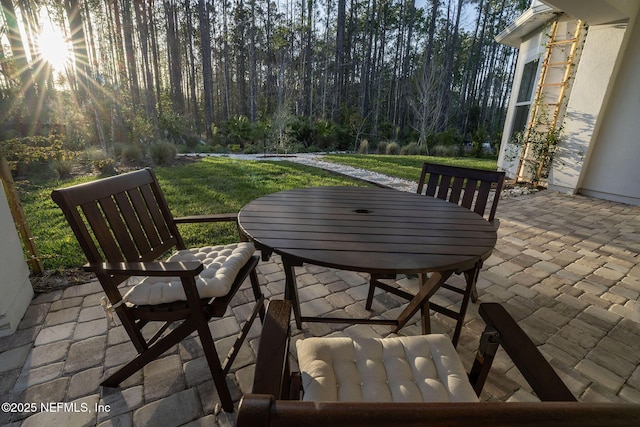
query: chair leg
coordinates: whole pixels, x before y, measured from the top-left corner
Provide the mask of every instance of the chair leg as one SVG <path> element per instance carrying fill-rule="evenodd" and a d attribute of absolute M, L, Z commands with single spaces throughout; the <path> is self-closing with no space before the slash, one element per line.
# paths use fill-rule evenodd
<path fill-rule="evenodd" d="M 456 347 L 461 334 L 462 326 L 463 328 L 466 313 L 471 296 L 475 287 L 475 284 L 479 275 L 481 264 L 479 264 L 471 270 L 464 272 L 466 281 L 466 285 L 458 316 L 452 340 L 453 345 Z"/>
<path fill-rule="evenodd" d="M 193 320 L 187 319 L 178 326 L 166 336 L 144 351 L 140 353 L 137 357 L 102 382 L 101 385 L 105 387 L 116 387 L 122 382 L 175 345 L 183 340 L 196 329 Z"/>
<path fill-rule="evenodd" d="M 476 282 L 475 284 L 474 282 L 471 294 L 471 301 L 475 303 L 479 302 L 478 301 L 478 294 L 476 286 Z"/>
<path fill-rule="evenodd" d="M 230 392 L 220 360 L 216 350 L 212 335 L 205 317 L 203 313 L 193 314 L 196 319 L 197 329 L 208 365 L 212 375 L 216 389 L 220 398 L 222 407 L 225 412 L 233 412 L 234 408 L 233 401 Z"/>
<path fill-rule="evenodd" d="M 496 330 L 489 326 L 487 326 L 481 337 L 480 343 L 480 347 L 476 353 L 475 359 L 469 374 L 469 379 L 478 397 L 479 397 L 486 381 L 501 339 L 500 335 Z"/>
<path fill-rule="evenodd" d="M 366 301 L 365 308 L 367 310 L 371 310 L 372 304 L 373 299 L 376 287 L 375 282 L 376 278 L 372 275 L 371 275 L 369 283 L 369 287 L 368 294 Z"/>
<path fill-rule="evenodd" d="M 285 283 L 284 298 L 292 302 L 291 304 L 297 329 L 301 330 L 302 326 L 301 323 L 301 315 L 300 302 L 297 288 L 296 279 L 295 264 L 291 262 L 288 258 L 284 257 L 282 259 L 283 263 L 283 267 L 285 274 Z"/>
<path fill-rule="evenodd" d="M 426 335 L 431 333 L 430 312 L 430 304 L 427 299 L 421 308 L 421 320 L 422 334 Z M 428 279 L 427 275 L 421 272 L 418 277 L 419 277 L 420 286 L 422 287 Z"/>
<path fill-rule="evenodd" d="M 250 273 L 250 279 L 251 285 L 256 303 L 258 303 L 264 300 L 263 295 L 261 291 L 257 273 L 254 268 Z M 262 322 L 264 322 L 265 315 L 265 311 L 264 304 L 261 303 L 259 312 L 259 316 Z"/>

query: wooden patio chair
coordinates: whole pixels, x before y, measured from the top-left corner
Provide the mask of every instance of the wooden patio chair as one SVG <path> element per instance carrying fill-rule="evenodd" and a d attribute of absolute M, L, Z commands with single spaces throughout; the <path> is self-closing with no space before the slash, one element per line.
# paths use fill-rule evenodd
<path fill-rule="evenodd" d="M 236 214 L 208 215 L 173 218 L 152 169 L 145 169 L 53 191 L 52 197 L 62 210 L 88 260 L 84 270 L 95 273 L 104 290 L 103 306 L 112 319 L 115 311 L 139 355 L 103 381 L 102 386 L 115 387 L 134 373 L 197 330 L 224 411 L 233 411 L 233 402 L 225 378 L 256 316 L 264 317 L 264 302 L 255 268 L 259 259 L 252 244 L 248 242 L 187 250 L 177 227 L 180 223 L 235 221 Z M 224 362 L 220 362 L 208 324 L 210 318 L 223 317 L 231 301 L 247 277 L 249 277 L 256 304 Z M 163 322 L 162 326 L 148 340 L 142 330 L 149 322 Z M 172 250 L 177 250 L 166 262 L 157 260 Z M 127 289 L 131 277 L 143 278 L 137 284 Z M 178 321 L 182 322 L 168 331 L 170 324 Z"/>
<path fill-rule="evenodd" d="M 424 163 L 417 190 L 418 194 L 435 197 L 466 208 L 483 217 L 497 228 L 499 223 L 495 216 L 506 172 L 489 171 L 460 167 Z M 479 261 L 472 270 L 457 272 L 465 275 L 465 288 L 450 284 L 441 286 L 463 296 L 458 312 L 431 302 L 423 308 L 422 315 L 423 333 L 430 333 L 429 308 L 456 321 L 452 342 L 456 346 L 460 336 L 469 300 L 477 301 L 476 284 L 479 272 L 482 267 L 482 261 Z M 414 296 L 401 289 L 380 281 L 384 279 L 394 279 L 394 277 L 388 277 L 372 275 L 370 279 L 369 290 L 365 306 L 367 310 L 371 310 L 375 289 L 380 288 L 406 299 L 410 299 Z M 424 283 L 427 275 L 421 274 L 419 278 L 420 283 Z M 493 189 L 493 199 L 489 201 Z"/>
<path fill-rule="evenodd" d="M 252 393 L 244 396 L 239 407 L 236 426 L 374 426 L 569 426 L 636 426 L 640 420 L 640 405 L 579 403 L 532 342 L 500 304 L 482 303 L 479 310 L 487 325 L 469 375 L 465 374 L 462 364 L 449 338 L 442 334 L 388 338 L 312 338 L 297 340 L 296 345 L 300 372 L 291 374 L 289 368 L 290 301 L 272 300 L 269 305 L 260 342 Z M 512 403 L 498 402 L 479 402 L 479 397 L 499 345 L 503 347 L 541 402 Z"/>

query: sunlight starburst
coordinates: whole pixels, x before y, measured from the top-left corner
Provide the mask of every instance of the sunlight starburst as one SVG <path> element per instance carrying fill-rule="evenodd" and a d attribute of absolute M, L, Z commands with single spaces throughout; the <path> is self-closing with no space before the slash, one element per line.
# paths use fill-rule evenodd
<path fill-rule="evenodd" d="M 63 72 L 71 59 L 71 45 L 68 43 L 60 29 L 47 24 L 43 29 L 38 40 L 39 50 L 43 59 L 49 63 L 55 72 Z"/>

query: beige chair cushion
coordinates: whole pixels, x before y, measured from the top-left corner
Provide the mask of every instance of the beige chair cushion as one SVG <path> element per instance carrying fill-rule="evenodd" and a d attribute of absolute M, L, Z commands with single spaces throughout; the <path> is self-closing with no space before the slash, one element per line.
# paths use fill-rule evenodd
<path fill-rule="evenodd" d="M 240 270 L 251 257 L 255 251 L 253 244 L 248 242 L 183 250 L 174 253 L 167 261 L 201 261 L 205 268 L 196 279 L 197 288 L 201 298 L 212 298 L 226 295 Z M 152 305 L 187 300 L 180 278 L 176 277 L 146 277 L 123 296 L 124 302 L 139 305 Z"/>
<path fill-rule="evenodd" d="M 477 397 L 470 384 L 463 366 L 449 338 L 445 335 L 435 334 L 419 336 L 377 339 L 373 338 L 309 338 L 298 341 L 296 345 L 304 393 L 303 400 L 310 401 L 391 402 L 478 402 Z"/>

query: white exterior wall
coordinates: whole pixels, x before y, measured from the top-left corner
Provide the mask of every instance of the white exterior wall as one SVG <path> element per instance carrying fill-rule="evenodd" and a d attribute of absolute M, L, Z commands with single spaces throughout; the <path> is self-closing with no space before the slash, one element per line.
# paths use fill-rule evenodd
<path fill-rule="evenodd" d="M 550 189 L 570 193 L 577 193 L 610 200 L 640 205 L 640 108 L 640 12 L 640 2 L 626 2 L 619 1 L 608 3 L 585 3 L 571 11 L 576 17 L 596 22 L 601 25 L 590 25 L 569 95 L 565 114 L 562 120 L 562 141 L 551 168 L 548 183 Z M 531 22 L 521 23 L 503 37 L 510 45 L 516 45 L 514 37 L 522 37 L 517 67 L 498 160 L 498 167 L 506 171 L 508 177 L 515 177 L 519 156 L 508 153 L 511 146 L 508 141 L 512 131 L 517 91 L 520 85 L 524 64 L 542 54 L 543 47 L 541 38 L 544 31 L 532 16 Z M 545 2 L 561 10 L 570 3 L 563 0 Z M 530 33 L 523 36 L 528 24 Z"/>
<path fill-rule="evenodd" d="M 576 72 L 563 123 L 562 141 L 554 159 L 548 181 L 550 189 L 574 194 L 579 191 L 580 184 L 587 170 L 584 166 L 588 163 L 594 168 L 602 158 L 597 155 L 598 161 L 588 162 L 593 156 L 596 138 L 604 123 L 603 119 L 609 92 L 615 70 L 616 63 L 625 34 L 626 24 L 604 25 L 590 27 Z"/>
<path fill-rule="evenodd" d="M 3 187 L 0 183 L 0 252 L 1 256 L 0 267 L 0 308 L 0 337 L 12 334 L 16 329 L 30 303 L 33 296 L 33 290 L 29 278 L 29 271 L 9 207 Z"/>
<path fill-rule="evenodd" d="M 605 99 L 606 103 L 596 125 L 595 138 L 585 160 L 585 170 L 578 184 L 578 191 L 582 194 L 636 205 L 640 205 L 640 33 L 640 21 L 637 16 L 630 20 L 623 42 L 620 58 L 617 62 L 613 83 L 609 89 L 609 96 Z M 613 25 L 602 30 L 613 36 L 620 37 L 621 27 Z M 602 77 L 593 75 L 592 82 L 600 81 Z M 606 46 L 602 46 L 597 53 L 602 55 Z"/>

